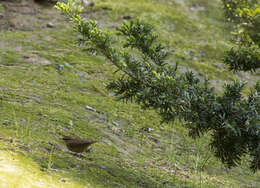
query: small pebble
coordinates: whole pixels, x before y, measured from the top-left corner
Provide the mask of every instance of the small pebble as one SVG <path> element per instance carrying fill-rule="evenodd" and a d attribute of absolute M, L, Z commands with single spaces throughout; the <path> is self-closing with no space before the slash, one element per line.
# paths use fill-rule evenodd
<path fill-rule="evenodd" d="M 54 28 L 56 26 L 51 22 L 50 21 L 47 25 L 48 28 Z"/>
<path fill-rule="evenodd" d="M 92 107 L 89 106 L 87 104 L 85 108 L 88 110 L 96 112 L 97 110 Z"/>
<path fill-rule="evenodd" d="M 134 17 L 130 15 L 126 15 L 122 17 L 124 18 L 122 19 L 129 20 L 133 18 Z"/>

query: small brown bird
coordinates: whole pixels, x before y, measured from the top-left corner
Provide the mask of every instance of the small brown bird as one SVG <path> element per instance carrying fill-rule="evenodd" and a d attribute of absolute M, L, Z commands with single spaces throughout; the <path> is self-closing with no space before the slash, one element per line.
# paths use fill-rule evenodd
<path fill-rule="evenodd" d="M 73 152 L 80 153 L 81 153 L 87 150 L 89 146 L 97 142 L 98 141 L 93 141 L 88 139 L 84 139 L 76 137 L 64 136 L 63 139 L 65 142 L 68 149 Z"/>

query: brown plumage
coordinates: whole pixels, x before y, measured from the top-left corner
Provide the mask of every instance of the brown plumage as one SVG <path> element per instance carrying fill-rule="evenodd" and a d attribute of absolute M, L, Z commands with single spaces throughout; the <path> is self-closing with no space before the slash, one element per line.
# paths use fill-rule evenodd
<path fill-rule="evenodd" d="M 65 142 L 68 149 L 73 152 L 80 153 L 81 153 L 87 150 L 89 146 L 97 142 L 97 141 L 90 140 L 88 139 L 84 139 L 76 137 L 64 136 L 63 139 Z"/>

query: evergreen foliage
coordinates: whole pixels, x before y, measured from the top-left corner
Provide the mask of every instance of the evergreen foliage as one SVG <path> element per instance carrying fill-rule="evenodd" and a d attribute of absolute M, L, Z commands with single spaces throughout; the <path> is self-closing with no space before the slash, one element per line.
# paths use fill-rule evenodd
<path fill-rule="evenodd" d="M 257 0 L 222 0 L 223 6 L 224 11 L 227 21 L 238 23 L 240 22 L 241 16 L 239 14 L 239 10 L 240 10 L 248 6 L 252 6 L 257 3 Z"/>
<path fill-rule="evenodd" d="M 224 62 L 229 65 L 229 69 L 236 71 L 254 71 L 260 67 L 260 0 L 222 0 L 225 13 L 227 21 L 236 23 L 234 32 L 232 32 L 233 36 L 235 37 L 234 46 L 232 49 L 227 52 L 224 58 Z"/>
<path fill-rule="evenodd" d="M 74 24 L 74 29 L 81 34 L 80 43 L 86 45 L 91 45 L 115 65 L 122 74 L 120 78 L 111 82 L 107 88 L 115 92 L 118 98 L 126 102 L 136 102 L 141 105 L 144 109 L 151 108 L 156 110 L 161 116 L 163 121 L 168 123 L 174 122 L 176 118 L 185 120 L 185 127 L 189 130 L 190 136 L 195 138 L 209 132 L 212 136 L 211 141 L 212 150 L 221 161 L 229 167 L 235 166 L 239 164 L 243 155 L 250 154 L 250 159 L 251 169 L 256 172 L 260 167 L 260 84 L 256 84 L 255 88 L 251 92 L 248 98 L 243 98 L 241 93 L 246 83 L 238 82 L 224 85 L 224 94 L 219 96 L 210 85 L 208 80 L 201 81 L 191 72 L 179 73 L 176 66 L 170 66 L 164 62 L 169 54 L 166 49 L 158 40 L 158 35 L 154 34 L 152 26 L 139 20 L 126 22 L 118 29 L 118 33 L 125 41 L 123 50 L 119 50 L 113 46 L 114 41 L 111 34 L 100 29 L 95 21 L 87 20 L 82 19 L 80 15 L 81 7 L 72 0 L 68 0 L 68 3 L 57 3 L 56 8 L 60 10 L 69 17 Z M 135 56 L 128 52 L 130 48 L 135 52 Z"/>

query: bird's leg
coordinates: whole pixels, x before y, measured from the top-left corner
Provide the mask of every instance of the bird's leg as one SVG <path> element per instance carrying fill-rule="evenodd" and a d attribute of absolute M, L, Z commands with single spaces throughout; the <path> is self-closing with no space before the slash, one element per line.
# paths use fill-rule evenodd
<path fill-rule="evenodd" d="M 89 148 L 84 152 L 89 153 L 90 153 L 91 149 L 92 148 Z"/>
<path fill-rule="evenodd" d="M 80 153 L 69 151 L 70 154 L 77 157 L 83 158 L 85 156 L 81 153 Z"/>
<path fill-rule="evenodd" d="M 73 155 L 80 158 L 84 158 L 84 155 L 81 153 L 79 153 L 73 152 Z"/>

